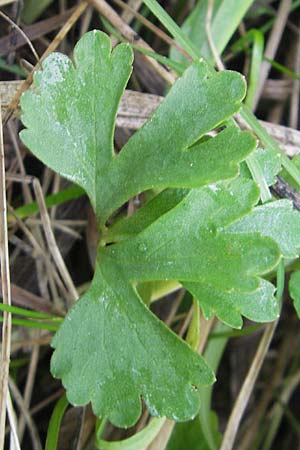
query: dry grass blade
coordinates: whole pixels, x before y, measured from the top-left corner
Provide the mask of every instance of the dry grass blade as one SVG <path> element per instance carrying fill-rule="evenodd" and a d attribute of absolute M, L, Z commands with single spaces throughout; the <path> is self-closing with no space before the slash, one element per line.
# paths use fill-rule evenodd
<path fill-rule="evenodd" d="M 130 8 L 135 11 L 138 11 L 141 6 L 143 2 L 142 0 L 128 0 L 128 3 L 127 3 Z M 124 10 L 121 15 L 123 20 L 127 23 L 129 24 L 133 18 L 133 17 L 132 13 L 128 10 Z"/>
<path fill-rule="evenodd" d="M 60 281 L 57 273 L 53 270 L 53 276 L 60 287 L 66 298 L 69 303 L 69 307 L 78 297 L 78 294 L 69 273 L 61 254 L 57 246 L 54 234 L 52 230 L 51 223 L 45 202 L 42 189 L 39 180 L 34 177 L 26 176 L 10 175 L 9 179 L 19 182 L 28 183 L 32 183 L 38 206 L 40 211 L 42 224 L 43 224 L 45 237 L 51 254 L 63 280 L 68 290 L 68 294 L 66 295 L 65 289 Z M 17 222 L 28 238 L 33 246 L 33 247 L 37 249 L 39 254 L 44 258 L 46 263 L 50 263 L 51 266 L 50 260 L 44 252 L 34 236 L 29 231 L 22 221 L 19 220 L 17 216 L 15 216 Z M 13 213 L 12 208 L 9 212 Z"/>
<path fill-rule="evenodd" d="M 7 5 L 11 3 L 13 3 L 17 0 L 0 0 L 0 7 Z"/>
<path fill-rule="evenodd" d="M 210 49 L 212 53 L 217 66 L 220 71 L 224 70 L 225 68 L 216 48 L 213 39 L 211 31 L 211 22 L 213 11 L 214 0 L 208 0 L 207 12 L 206 17 L 205 23 L 206 29 L 207 38 Z"/>
<path fill-rule="evenodd" d="M 161 450 L 165 449 L 173 430 L 175 423 L 175 422 L 170 420 L 166 420 L 166 421 L 161 429 L 159 433 L 151 444 L 148 446 L 147 450 Z"/>
<path fill-rule="evenodd" d="M 0 112 L 0 192 L 1 190 L 0 197 L 0 241 L 1 263 L 2 293 L 3 303 L 11 305 L 10 277 L 9 264 L 8 235 L 6 216 L 7 218 L 6 198 L 5 169 L 5 160 L 1 111 Z M 2 345 L 0 368 L 0 450 L 4 450 L 6 413 L 6 404 L 8 388 L 8 380 L 10 359 L 11 333 L 11 314 L 7 312 L 3 312 Z M 1 108 L 1 97 L 0 99 L 0 110 Z"/>
<path fill-rule="evenodd" d="M 267 436 L 264 443 L 264 450 L 269 450 L 274 442 L 277 434 L 278 429 L 284 415 L 285 411 L 285 407 L 288 403 L 295 390 L 299 388 L 300 378 L 300 371 L 297 371 L 294 375 L 290 377 L 286 386 L 283 390 L 279 398 L 279 401 L 275 404 L 271 413 L 272 421 L 270 426 L 268 430 Z"/>
<path fill-rule="evenodd" d="M 291 0 L 282 0 L 277 15 L 277 17 L 270 35 L 266 48 L 265 52 L 265 56 L 270 59 L 274 59 L 279 44 L 287 21 L 290 10 L 291 4 Z M 264 85 L 269 73 L 271 66 L 268 61 L 264 61 L 261 66 L 260 79 L 256 92 L 253 104 L 253 109 L 255 110 L 260 98 Z"/>
<path fill-rule="evenodd" d="M 0 16 L 4 19 L 13 27 L 17 29 L 17 30 L 22 36 L 27 43 L 31 50 L 38 63 L 39 61 L 39 57 L 33 45 L 30 40 L 21 28 L 12 20 L 5 14 L 1 11 L 0 12 Z"/>
<path fill-rule="evenodd" d="M 289 126 L 296 129 L 298 128 L 299 115 L 300 95 L 300 80 L 298 79 L 297 79 L 293 81 L 293 85 L 291 99 L 291 106 L 290 111 Z M 298 35 L 297 38 L 296 54 L 295 56 L 294 69 L 295 73 L 299 73 L 300 71 L 300 35 Z"/>
<path fill-rule="evenodd" d="M 20 444 L 17 432 L 16 420 L 16 416 L 13 407 L 10 394 L 8 390 L 7 401 L 7 408 L 8 416 L 10 424 L 11 435 L 11 439 L 13 439 L 14 450 L 21 450 Z"/>
<path fill-rule="evenodd" d="M 14 97 L 8 106 L 6 114 L 4 119 L 5 124 L 11 116 L 14 111 L 17 107 L 19 103 L 20 98 L 23 92 L 28 89 L 32 82 L 34 72 L 40 67 L 40 63 L 51 53 L 56 50 L 56 49 L 69 31 L 74 24 L 76 22 L 86 9 L 88 5 L 84 2 L 81 2 L 70 17 L 65 24 L 58 33 L 41 57 L 39 62 L 30 73 L 27 78 L 20 86 Z"/>
<path fill-rule="evenodd" d="M 33 347 L 30 360 L 29 366 L 26 383 L 24 393 L 24 403 L 29 410 L 35 380 L 38 363 L 39 357 L 39 352 L 40 346 L 36 343 Z M 18 435 L 21 442 L 22 442 L 23 437 L 25 429 L 25 424 L 26 424 L 24 416 L 21 416 L 19 420 L 18 429 Z M 34 337 L 38 340 L 40 334 L 40 330 L 35 330 Z"/>
<path fill-rule="evenodd" d="M 61 27 L 70 16 L 74 10 L 73 8 L 66 11 L 65 13 L 53 16 L 31 25 L 22 27 L 22 31 L 23 31 L 29 40 L 33 41 L 42 37 L 46 34 L 52 31 Z M 11 33 L 0 38 L 0 55 L 6 55 L 8 48 L 12 48 L 15 50 L 21 47 L 28 41 L 20 35 L 14 36 L 13 45 L 12 42 L 12 33 Z"/>
<path fill-rule="evenodd" d="M 56 242 L 53 231 L 52 230 L 50 218 L 48 213 L 43 194 L 40 184 L 38 179 L 34 178 L 33 181 L 33 186 L 36 197 L 37 202 L 40 210 L 41 218 L 44 228 L 46 238 L 50 251 L 64 281 L 72 297 L 73 302 L 78 298 L 78 294 L 69 273 L 64 261 L 58 248 Z"/>
<path fill-rule="evenodd" d="M 261 368 L 273 337 L 278 321 L 276 321 L 268 325 L 267 325 L 252 363 L 247 375 L 234 406 L 229 419 L 224 435 L 220 450 L 232 450 L 242 417 L 247 406 L 249 399 L 254 387 L 256 380 Z"/>
<path fill-rule="evenodd" d="M 143 16 L 136 11 L 131 7 L 121 0 L 113 0 L 113 2 L 122 8 L 126 12 L 127 12 L 140 21 L 141 25 L 142 24 L 150 30 L 161 39 L 165 42 L 172 47 L 172 46 L 185 57 L 192 62 L 192 60 L 190 56 L 181 46 L 176 43 L 176 41 L 169 36 L 163 31 Z M 128 23 L 127 19 L 125 23 Z M 126 20 L 122 17 L 124 21 Z"/>
<path fill-rule="evenodd" d="M 14 399 L 20 410 L 25 420 L 28 427 L 31 438 L 32 444 L 32 450 L 42 450 L 42 446 L 38 432 L 37 428 L 26 405 L 20 392 L 14 381 L 9 377 L 9 387 Z"/>
<path fill-rule="evenodd" d="M 284 339 L 279 348 L 274 369 L 272 372 L 272 378 L 268 382 L 256 406 L 250 422 L 247 423 L 247 427 L 243 436 L 239 443 L 239 450 L 248 450 L 253 444 L 254 440 L 258 433 L 263 420 L 267 413 L 267 410 L 274 396 L 274 393 L 277 392 L 283 380 L 288 363 L 299 347 L 300 336 L 295 340 L 295 330 L 291 328 L 288 333 L 285 332 Z"/>
<path fill-rule="evenodd" d="M 23 232 L 28 239 L 32 246 L 40 257 L 44 260 L 45 264 L 52 268 L 51 260 L 49 256 L 47 251 L 46 253 L 37 240 L 31 232 L 23 222 L 15 215 L 13 210 L 10 208 L 10 212 L 15 216 L 16 221 Z M 61 293 L 63 294 L 65 298 L 68 298 L 68 293 L 63 284 L 57 272 L 53 266 L 52 275 L 60 289 Z M 26 177 L 31 181 L 32 181 L 31 177 Z M 39 310 L 39 307 L 36 308 Z M 16 177 L 13 178 L 16 179 Z"/>
<path fill-rule="evenodd" d="M 86 0 L 93 6 L 127 39 L 129 43 L 134 43 L 147 50 L 152 51 L 154 50 L 141 38 L 137 34 L 127 23 L 123 21 L 120 17 L 108 3 L 104 0 Z M 155 60 L 147 56 L 144 56 L 145 61 L 169 84 L 173 84 L 176 77 Z"/>

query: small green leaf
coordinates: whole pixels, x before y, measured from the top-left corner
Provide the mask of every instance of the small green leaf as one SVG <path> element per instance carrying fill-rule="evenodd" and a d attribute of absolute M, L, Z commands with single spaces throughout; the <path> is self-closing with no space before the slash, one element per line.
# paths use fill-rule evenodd
<path fill-rule="evenodd" d="M 228 233 L 241 233 L 256 232 L 262 234 L 260 235 L 270 237 L 277 242 L 280 247 L 281 255 L 285 258 L 295 258 L 299 255 L 300 243 L 300 215 L 293 207 L 292 202 L 285 200 L 279 200 L 277 201 L 271 202 L 255 208 L 252 213 L 242 218 L 228 229 Z"/>
<path fill-rule="evenodd" d="M 281 168 L 281 159 L 279 154 L 275 154 L 273 151 L 268 148 L 257 148 L 252 153 L 255 158 L 257 162 L 260 166 L 265 179 L 268 186 L 273 185 L 276 181 L 276 175 L 280 172 Z M 241 168 L 242 169 L 241 174 L 248 177 L 248 178 L 252 178 L 251 174 L 246 164 L 247 163 L 242 163 Z"/>
<path fill-rule="evenodd" d="M 293 300 L 294 307 L 298 316 L 299 320 L 300 318 L 300 271 L 296 271 L 291 274 L 291 275 L 289 283 L 289 289 L 290 295 Z"/>

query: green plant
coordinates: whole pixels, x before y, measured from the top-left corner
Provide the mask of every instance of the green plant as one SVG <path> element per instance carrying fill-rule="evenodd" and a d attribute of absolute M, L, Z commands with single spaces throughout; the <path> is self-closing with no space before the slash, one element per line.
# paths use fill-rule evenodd
<path fill-rule="evenodd" d="M 25 128 L 21 133 L 21 139 L 36 156 L 53 169 L 82 187 L 88 195 L 97 217 L 101 235 L 98 250 L 94 277 L 90 288 L 72 308 L 57 333 L 52 344 L 55 349 L 51 365 L 53 375 L 62 379 L 69 401 L 75 405 L 83 405 L 91 401 L 95 413 L 121 427 L 133 426 L 141 414 L 141 397 L 152 414 L 182 421 L 193 418 L 199 410 L 199 387 L 214 383 L 214 374 L 203 358 L 152 314 L 139 292 L 139 284 L 177 280 L 196 298 L 206 318 L 216 315 L 219 319 L 232 327 L 242 327 L 242 315 L 258 322 L 272 321 L 278 317 L 280 306 L 274 294 L 275 286 L 262 277 L 277 267 L 281 258 L 295 258 L 300 244 L 300 216 L 287 200 L 273 201 L 259 206 L 260 190 L 250 176 L 243 161 L 250 156 L 263 175 L 274 166 L 273 153 L 261 163 L 255 153 L 256 141 L 250 133 L 241 131 L 230 118 L 240 110 L 246 91 L 244 79 L 238 73 L 227 71 L 217 73 L 203 60 L 195 61 L 176 82 L 164 101 L 151 118 L 128 142 L 119 154 L 115 154 L 113 144 L 114 125 L 119 102 L 131 73 L 132 53 L 130 45 L 122 44 L 111 50 L 109 37 L 96 31 L 85 34 L 74 50 L 75 66 L 66 56 L 56 53 L 49 56 L 43 63 L 43 69 L 35 74 L 35 90 L 24 93 L 21 103 Z M 147 190 L 155 190 L 157 194 L 130 218 L 117 219 L 108 227 L 108 220 L 130 198 Z M 207 134 L 213 129 L 217 132 L 214 138 Z M 289 232 L 284 232 L 287 222 Z"/>

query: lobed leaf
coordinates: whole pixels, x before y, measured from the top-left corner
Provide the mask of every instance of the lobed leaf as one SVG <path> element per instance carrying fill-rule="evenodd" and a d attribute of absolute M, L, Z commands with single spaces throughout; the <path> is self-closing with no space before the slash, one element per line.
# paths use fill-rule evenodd
<path fill-rule="evenodd" d="M 222 320 L 239 327 L 241 314 L 260 320 L 273 320 L 279 311 L 274 296 L 274 287 L 259 276 L 270 270 L 278 263 L 280 252 L 276 242 L 255 232 L 230 234 L 226 232 L 228 226 L 249 212 L 258 200 L 258 189 L 252 181 L 240 178 L 228 185 L 224 183 L 190 191 L 177 205 L 152 223 L 136 236 L 106 247 L 99 249 L 95 276 L 91 288 L 71 310 L 52 343 L 55 349 L 51 369 L 54 376 L 61 377 L 71 403 L 82 405 L 91 401 L 96 414 L 107 417 L 117 426 L 132 426 L 141 414 L 141 396 L 153 415 L 162 415 L 181 421 L 195 416 L 199 408 L 199 396 L 195 389 L 213 381 L 213 375 L 201 357 L 175 335 L 147 309 L 134 288 L 138 281 L 174 279 L 182 282 L 194 293 L 207 315 L 215 312 Z"/>
<path fill-rule="evenodd" d="M 77 405 L 84 405 L 90 401 L 96 414 L 102 417 L 106 417 L 117 426 L 128 427 L 134 425 L 141 413 L 141 396 L 152 414 L 182 421 L 196 415 L 199 408 L 199 395 L 196 390 L 198 386 L 210 384 L 215 380 L 213 374 L 202 358 L 172 332 L 156 317 L 149 311 L 117 266 L 113 263 L 105 261 L 105 256 L 100 254 L 91 288 L 73 307 L 53 340 L 52 345 L 56 349 L 51 362 L 51 370 L 54 376 L 62 378 L 70 403 Z"/>
<path fill-rule="evenodd" d="M 88 194 L 100 223 L 104 224 L 112 213 L 132 196 L 149 189 L 164 190 L 131 218 L 113 226 L 103 238 L 113 245 L 98 248 L 95 276 L 89 290 L 72 308 L 52 342 L 55 349 L 51 364 L 52 373 L 63 380 L 69 401 L 82 406 L 90 401 L 96 414 L 107 418 L 116 425 L 128 427 L 136 422 L 141 412 L 141 398 L 152 414 L 181 421 L 191 419 L 199 411 L 198 387 L 214 382 L 213 373 L 202 358 L 152 314 L 140 298 L 136 287 L 139 282 L 179 281 L 194 294 L 207 317 L 214 314 L 232 326 L 241 327 L 241 315 L 260 321 L 274 320 L 278 313 L 273 286 L 261 277 L 274 268 L 282 255 L 289 257 L 296 254 L 299 243 L 299 218 L 287 202 L 277 202 L 255 208 L 259 198 L 258 188 L 252 181 L 242 177 L 232 180 L 238 173 L 240 164 L 255 147 L 255 141 L 249 133 L 240 131 L 236 126 L 222 126 L 240 107 L 245 91 L 245 82 L 239 74 L 227 71 L 218 73 L 212 72 L 204 60 L 196 61 L 173 86 L 166 98 L 151 118 L 127 143 L 118 155 L 114 154 L 113 135 L 118 104 L 131 72 L 132 52 L 128 45 L 120 45 L 111 51 L 109 38 L 100 32 L 89 32 L 79 41 L 74 52 L 75 65 L 66 57 L 57 53 L 49 56 L 35 78 L 35 90 L 22 96 L 23 122 L 27 128 L 20 133 L 23 141 L 43 161 L 56 171 L 79 184 Z M 288 223 L 295 232 L 294 238 L 282 232 L 283 223 Z M 220 127 L 213 139 L 207 133 Z M 278 222 L 271 222 L 274 213 Z"/>
<path fill-rule="evenodd" d="M 102 252 L 118 262 L 124 269 L 132 281 L 144 281 L 168 279 L 208 283 L 226 290 L 236 287 L 241 291 L 249 292 L 255 290 L 259 285 L 258 275 L 267 272 L 278 263 L 279 251 L 277 244 L 271 240 L 250 232 L 246 234 L 238 233 L 234 235 L 226 233 L 226 227 L 250 211 L 257 201 L 258 189 L 252 181 L 241 178 L 230 184 L 228 188 L 222 183 L 199 189 L 191 190 L 187 196 L 174 208 L 165 214 L 136 236 L 112 246 L 106 247 Z"/>
<path fill-rule="evenodd" d="M 222 322 L 234 328 L 241 328 L 243 324 L 241 315 L 256 322 L 268 322 L 278 318 L 280 311 L 280 306 L 275 296 L 275 288 L 269 281 L 261 280 L 257 289 L 251 292 L 242 292 L 237 289 L 226 291 L 219 289 L 212 285 L 208 285 L 203 283 L 184 283 L 184 287 L 192 293 L 192 294 L 199 302 L 205 318 L 209 319 L 215 314 Z"/>
<path fill-rule="evenodd" d="M 111 41 L 104 33 L 93 31 L 84 35 L 77 44 L 74 50 L 75 67 L 68 57 L 59 53 L 53 53 L 45 59 L 42 65 L 43 70 L 36 72 L 34 78 L 35 89 L 24 93 L 21 98 L 22 120 L 27 128 L 20 133 L 21 139 L 33 153 L 47 165 L 63 176 L 80 185 L 88 194 L 94 209 L 97 209 L 98 198 L 101 187 L 107 178 L 108 167 L 114 156 L 113 138 L 118 105 L 132 70 L 133 53 L 129 45 L 121 44 L 111 51 Z"/>
<path fill-rule="evenodd" d="M 212 72 L 206 61 L 196 61 L 175 84 L 153 116 L 128 142 L 118 156 L 114 154 L 113 135 L 118 104 L 131 72 L 132 52 L 128 45 L 122 43 L 111 52 L 110 40 L 104 33 L 94 31 L 86 34 L 77 44 L 74 51 L 75 67 L 68 57 L 57 53 L 51 55 L 43 62 L 43 69 L 35 74 L 35 92 L 25 92 L 21 101 L 23 123 L 27 128 L 20 133 L 21 139 L 43 162 L 62 175 L 82 186 L 89 196 L 98 218 L 104 224 L 111 213 L 133 196 L 149 188 L 184 187 L 199 187 L 205 184 L 237 176 L 238 164 L 255 148 L 255 140 L 250 134 L 233 127 L 224 130 L 212 139 L 198 140 L 238 111 L 245 94 L 245 81 L 239 73 L 227 71 L 218 73 Z"/>

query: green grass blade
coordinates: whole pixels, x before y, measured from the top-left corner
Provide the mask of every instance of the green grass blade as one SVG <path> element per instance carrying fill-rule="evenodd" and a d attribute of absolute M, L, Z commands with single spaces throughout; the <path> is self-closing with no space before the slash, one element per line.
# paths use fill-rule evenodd
<path fill-rule="evenodd" d="M 199 413 L 199 417 L 203 433 L 211 449 L 212 450 L 217 450 L 218 447 L 215 436 L 211 427 L 211 421 L 210 417 L 211 409 L 211 402 L 213 386 L 209 386 L 200 388 L 201 400 L 201 404 Z M 223 336 L 209 341 L 207 347 L 204 354 L 204 357 L 214 372 L 216 373 L 224 351 L 228 341 L 228 337 Z M 224 333 L 232 330 L 226 325 L 222 323 L 218 323 L 215 330 L 215 333 Z"/>
<path fill-rule="evenodd" d="M 281 149 L 277 143 L 267 132 L 259 122 L 252 112 L 244 105 L 243 105 L 240 111 L 241 116 L 247 123 L 253 131 L 254 131 L 265 146 L 273 150 L 275 153 L 280 155 L 281 161 L 283 166 L 286 170 L 297 183 L 300 184 L 300 171 L 293 163 L 288 157 Z"/>
<path fill-rule="evenodd" d="M 71 200 L 78 198 L 85 194 L 83 189 L 77 185 L 73 185 L 57 193 L 49 195 L 45 197 L 45 201 L 47 208 L 51 208 L 51 207 L 59 205 Z M 39 208 L 37 202 L 32 202 L 25 205 L 16 209 L 15 213 L 19 219 L 23 219 L 28 217 L 39 212 Z M 7 220 L 11 223 L 16 221 L 15 217 L 10 213 L 8 213 Z"/>
<path fill-rule="evenodd" d="M 264 35 L 258 30 L 252 30 L 253 40 L 253 45 L 251 63 L 249 78 L 248 88 L 247 95 L 245 102 L 246 106 L 250 108 L 252 106 L 259 81 L 260 75 L 260 70 L 263 58 L 264 48 Z"/>
<path fill-rule="evenodd" d="M 45 450 L 56 450 L 57 448 L 59 433 L 60 428 L 62 419 L 68 405 L 68 403 L 65 393 L 58 401 L 56 404 L 51 417 L 49 425 L 47 434 Z"/>
<path fill-rule="evenodd" d="M 26 317 L 38 319 L 55 320 L 61 320 L 63 319 L 59 317 L 51 314 L 46 313 L 42 313 L 14 306 L 1 303 L 0 304 L 0 310 L 2 311 L 6 311 L 19 315 Z"/>
<path fill-rule="evenodd" d="M 261 324 L 257 325 L 250 325 L 240 330 L 232 330 L 226 331 L 214 332 L 210 334 L 209 339 L 217 339 L 222 337 L 231 338 L 237 338 L 245 336 L 247 336 L 263 327 L 263 326 L 264 325 Z"/>
<path fill-rule="evenodd" d="M 218 54 L 222 54 L 232 36 L 238 27 L 242 19 L 253 2 L 253 0 L 215 0 L 213 3 L 213 8 L 210 26 L 211 37 Z M 195 48 L 198 55 L 208 58 L 210 62 L 213 62 L 213 57 L 206 30 L 207 24 L 208 4 L 208 0 L 203 0 L 198 2 L 184 22 L 181 28 L 182 33 L 186 36 Z M 178 60 L 183 60 L 182 56 L 177 53 L 175 49 L 171 51 L 172 56 Z M 175 39 L 179 42 L 178 38 Z"/>
<path fill-rule="evenodd" d="M 251 29 L 241 38 L 236 41 L 232 46 L 231 49 L 235 55 L 241 51 L 245 50 L 245 45 L 249 45 L 253 43 L 250 72 L 249 77 L 247 96 L 245 102 L 247 107 L 251 108 L 259 80 L 261 64 L 263 59 L 264 47 L 264 35 L 260 30 L 256 29 Z"/>
<path fill-rule="evenodd" d="M 26 327 L 31 328 L 46 330 L 55 332 L 59 329 L 59 324 L 54 324 L 43 322 L 39 322 L 28 320 L 21 319 L 17 319 L 13 318 L 12 320 L 12 324 L 18 326 L 22 326 Z M 0 316 L 0 323 L 4 322 L 3 321 L 3 316 Z"/>
<path fill-rule="evenodd" d="M 282 258 L 278 266 L 277 271 L 276 282 L 277 280 L 277 288 L 276 297 L 279 302 L 280 300 L 281 302 L 284 291 L 285 283 L 285 270 L 284 259 Z"/>
<path fill-rule="evenodd" d="M 264 57 L 265 60 L 270 63 L 270 65 L 281 73 L 290 77 L 295 80 L 299 80 L 300 78 L 300 73 L 297 73 L 289 69 L 283 65 L 274 60 L 270 59 L 271 58 Z"/>
<path fill-rule="evenodd" d="M 19 65 L 15 64 L 10 65 L 6 63 L 4 59 L 2 58 L 0 58 L 0 69 L 11 73 L 16 74 L 23 78 L 27 77 L 25 73 Z"/>
<path fill-rule="evenodd" d="M 213 21 L 211 28 L 212 37 L 215 47 L 219 54 L 222 54 L 228 43 L 233 34 L 236 30 L 250 6 L 254 3 L 254 0 L 224 0 L 221 4 Z"/>
<path fill-rule="evenodd" d="M 35 0 L 26 0 L 22 12 L 22 19 L 26 24 L 30 24 L 34 22 L 44 11 L 53 1 L 54 0 L 39 0 L 38 2 Z"/>
<path fill-rule="evenodd" d="M 170 33 L 173 37 L 192 58 L 195 59 L 199 58 L 199 50 L 195 46 L 191 40 L 184 34 L 180 28 L 163 8 L 159 4 L 156 0 L 143 0 L 144 3 L 157 18 L 165 27 Z"/>
<path fill-rule="evenodd" d="M 271 200 L 272 196 L 265 178 L 261 167 L 257 160 L 257 158 L 252 154 L 247 157 L 246 161 L 249 169 L 253 178 L 258 185 L 260 189 L 260 194 L 262 202 L 264 203 Z"/>

